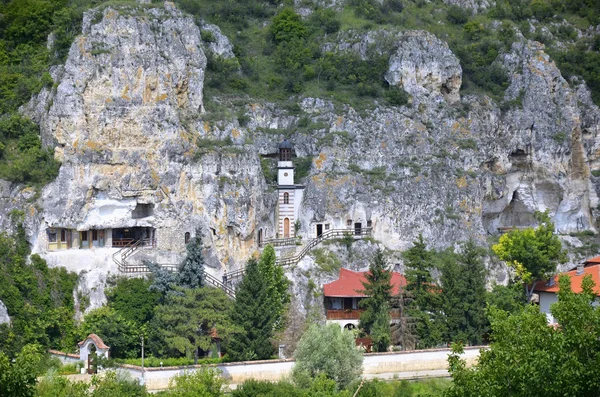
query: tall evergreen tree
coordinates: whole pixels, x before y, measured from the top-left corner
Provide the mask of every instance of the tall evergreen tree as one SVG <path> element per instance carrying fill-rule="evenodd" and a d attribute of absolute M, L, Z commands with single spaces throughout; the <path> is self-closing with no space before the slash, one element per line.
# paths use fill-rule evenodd
<path fill-rule="evenodd" d="M 265 278 L 259 269 L 259 264 L 252 258 L 246 266 L 246 271 L 242 281 L 237 285 L 236 298 L 232 315 L 232 322 L 241 328 L 240 332 L 233 335 L 227 347 L 228 356 L 234 360 L 269 359 L 273 353 L 272 339 L 275 325 L 279 316 L 278 309 L 274 307 L 269 296 L 269 287 Z"/>
<path fill-rule="evenodd" d="M 187 253 L 186 257 L 179 267 L 178 278 L 178 285 L 185 288 L 201 288 L 204 284 L 204 258 L 202 252 L 203 244 L 202 246 L 201 231 L 198 229 L 195 236 L 189 241 L 186 247 Z"/>
<path fill-rule="evenodd" d="M 276 265 L 276 257 L 274 248 L 268 244 L 264 249 L 258 264 L 258 268 L 264 279 L 267 287 L 267 295 L 275 312 L 277 313 L 277 317 L 274 326 L 279 331 L 285 326 L 285 314 L 290 300 L 290 296 L 288 290 L 289 284 L 289 280 L 285 277 L 283 267 Z"/>
<path fill-rule="evenodd" d="M 367 297 L 360 300 L 360 307 L 364 309 L 360 316 L 359 327 L 367 334 L 371 335 L 375 349 L 379 351 L 385 351 L 389 345 L 391 340 L 390 329 L 390 324 L 391 320 L 389 312 L 392 289 L 391 282 L 391 272 L 388 270 L 382 250 L 378 249 L 365 276 L 366 280 L 363 284 L 364 289 L 363 292 Z"/>
<path fill-rule="evenodd" d="M 407 291 L 411 292 L 412 296 L 412 300 L 407 311 L 409 317 L 413 318 L 417 337 L 417 347 L 422 348 L 435 346 L 439 344 L 443 341 L 443 325 L 440 301 L 440 294 L 438 289 L 434 286 L 431 271 L 434 267 L 434 256 L 432 252 L 428 250 L 422 235 L 420 233 L 417 240 L 413 242 L 413 246 L 404 253 L 405 263 L 405 273 L 407 280 Z"/>
<path fill-rule="evenodd" d="M 487 321 L 485 314 L 486 300 L 485 280 L 486 274 L 485 266 L 482 260 L 483 252 L 472 239 L 462 245 L 462 252 L 458 255 L 451 252 L 444 256 L 444 262 L 441 267 L 441 299 L 445 322 L 445 341 L 460 341 L 464 343 L 477 344 L 481 343 L 483 335 L 486 331 Z"/>
<path fill-rule="evenodd" d="M 420 233 L 416 241 L 413 242 L 413 247 L 404 252 L 405 264 L 405 274 L 408 284 L 407 289 L 411 291 L 416 291 L 417 295 L 423 290 L 423 285 L 432 282 L 431 269 L 434 267 L 431 253 L 428 249 L 421 233 Z"/>

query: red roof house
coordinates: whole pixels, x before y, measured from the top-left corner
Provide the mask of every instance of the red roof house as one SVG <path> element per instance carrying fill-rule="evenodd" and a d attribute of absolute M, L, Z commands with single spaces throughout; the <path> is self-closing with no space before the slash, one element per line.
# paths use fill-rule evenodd
<path fill-rule="evenodd" d="M 328 321 L 339 323 L 347 328 L 352 328 L 356 326 L 362 310 L 358 308 L 361 299 L 365 298 L 363 282 L 367 282 L 365 275 L 368 272 L 357 272 L 342 268 L 338 279 L 330 283 L 324 285 L 323 289 L 324 301 L 326 312 L 326 316 Z M 392 286 L 392 295 L 399 294 L 401 288 L 407 285 L 405 277 L 398 272 L 392 272 L 390 283 Z M 393 318 L 395 313 L 391 313 Z"/>
<path fill-rule="evenodd" d="M 576 293 L 582 292 L 582 282 L 585 275 L 590 275 L 595 284 L 594 291 L 597 296 L 600 296 L 600 257 L 596 257 L 588 260 L 581 266 L 570 271 L 554 276 L 547 282 L 539 281 L 535 285 L 534 290 L 539 296 L 540 311 L 545 312 L 551 325 L 556 323 L 550 311 L 551 304 L 558 301 L 557 293 L 559 292 L 558 278 L 563 275 L 569 276 L 571 281 L 571 289 Z"/>

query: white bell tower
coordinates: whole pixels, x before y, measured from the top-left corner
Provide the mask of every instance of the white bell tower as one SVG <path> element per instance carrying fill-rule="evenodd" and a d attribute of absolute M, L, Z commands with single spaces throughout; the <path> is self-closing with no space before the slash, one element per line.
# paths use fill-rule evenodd
<path fill-rule="evenodd" d="M 292 161 L 292 145 L 286 138 L 279 146 L 278 177 L 278 194 L 277 217 L 278 222 L 277 233 L 277 238 L 291 238 L 295 237 L 295 224 L 303 194 L 303 186 L 294 184 L 294 167 Z"/>

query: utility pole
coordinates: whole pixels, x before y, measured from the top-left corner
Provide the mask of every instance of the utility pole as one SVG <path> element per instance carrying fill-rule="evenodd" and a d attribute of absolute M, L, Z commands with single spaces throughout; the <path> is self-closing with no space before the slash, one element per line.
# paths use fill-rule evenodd
<path fill-rule="evenodd" d="M 144 385 L 145 383 L 144 361 L 144 336 L 142 335 L 140 336 L 141 340 L 141 369 L 142 373 L 141 384 Z"/>

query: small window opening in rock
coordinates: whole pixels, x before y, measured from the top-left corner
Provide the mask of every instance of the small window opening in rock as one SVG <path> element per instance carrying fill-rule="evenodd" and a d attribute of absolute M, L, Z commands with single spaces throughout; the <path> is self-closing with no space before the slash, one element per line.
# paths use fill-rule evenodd
<path fill-rule="evenodd" d="M 367 226 L 368 228 L 372 227 L 372 222 L 371 220 L 367 220 Z"/>
<path fill-rule="evenodd" d="M 349 219 L 347 221 L 347 226 L 350 227 L 352 226 L 352 221 L 353 220 Z"/>
<path fill-rule="evenodd" d="M 48 230 L 48 241 L 52 243 L 58 242 L 57 241 L 57 234 L 56 229 L 52 228 L 51 228 L 49 229 Z"/>
<path fill-rule="evenodd" d="M 232 226 L 227 226 L 227 230 L 228 234 L 233 234 L 234 232 L 234 227 Z"/>
<path fill-rule="evenodd" d="M 216 229 L 212 228 L 209 229 L 212 231 L 213 236 L 216 236 Z"/>
<path fill-rule="evenodd" d="M 132 219 L 136 219 L 145 218 L 153 215 L 153 204 L 146 204 L 138 203 L 135 208 L 132 212 Z"/>
<path fill-rule="evenodd" d="M 190 233 L 188 232 L 186 232 L 184 236 L 184 240 L 186 245 L 189 243 L 190 239 Z"/>
<path fill-rule="evenodd" d="M 330 230 L 330 224 L 325 224 L 324 226 L 325 230 Z"/>

